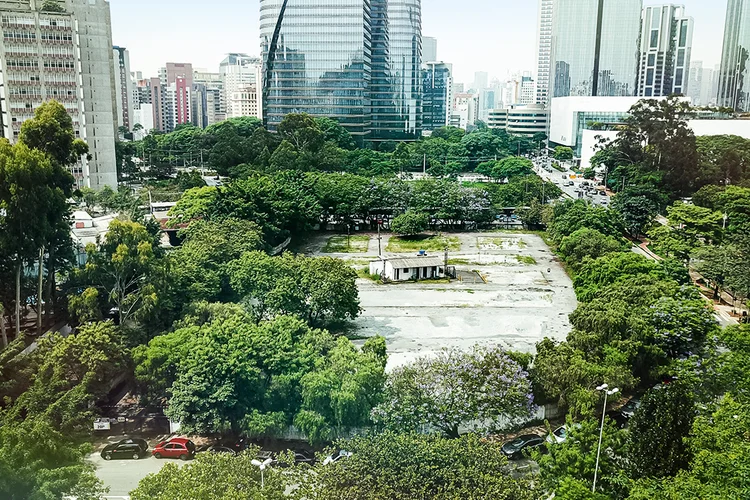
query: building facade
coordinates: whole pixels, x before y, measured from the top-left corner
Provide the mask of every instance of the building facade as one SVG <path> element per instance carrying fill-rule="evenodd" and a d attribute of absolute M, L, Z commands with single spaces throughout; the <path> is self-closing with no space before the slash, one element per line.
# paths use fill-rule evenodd
<path fill-rule="evenodd" d="M 721 64 L 718 84 L 717 105 L 732 108 L 739 112 L 750 112 L 750 0 L 728 0 Z"/>
<path fill-rule="evenodd" d="M 229 111 L 232 117 L 254 117 L 262 119 L 262 106 L 259 92 L 253 84 L 233 93 L 229 98 Z"/>
<path fill-rule="evenodd" d="M 113 69 L 115 89 L 115 95 L 117 111 L 117 126 L 131 130 L 134 123 L 132 120 L 133 100 L 134 94 L 130 68 L 129 53 L 127 49 L 116 46 L 113 49 L 113 61 L 114 65 Z"/>
<path fill-rule="evenodd" d="M 193 86 L 191 96 L 191 115 L 192 123 L 198 127 L 205 128 L 226 119 L 226 112 L 223 106 L 224 99 L 223 92 L 223 82 L 220 73 L 214 73 L 195 70 L 193 80 Z"/>
<path fill-rule="evenodd" d="M 260 58 L 241 53 L 229 53 L 220 64 L 219 71 L 223 84 L 222 107 L 228 118 L 233 117 L 232 111 L 233 107 L 229 104 L 229 99 L 238 92 L 249 87 L 258 88 L 262 80 L 261 71 L 262 64 Z"/>
<path fill-rule="evenodd" d="M 532 136 L 538 133 L 546 134 L 549 124 L 550 112 L 545 105 L 533 103 L 533 104 L 513 106 L 507 108 L 490 110 L 487 122 L 488 128 L 505 130 L 509 133 L 515 135 Z"/>
<path fill-rule="evenodd" d="M 427 62 L 422 72 L 423 84 L 423 106 L 422 110 L 423 122 L 423 131 L 430 132 L 448 125 L 451 113 L 453 97 L 452 90 L 453 85 L 452 78 L 452 69 L 451 65 L 439 62 Z"/>
<path fill-rule="evenodd" d="M 306 0 L 295 2 L 284 0 L 260 0 L 260 24 L 262 63 L 262 109 L 264 124 L 273 131 L 286 114 L 303 112 L 316 116 L 325 116 L 335 119 L 360 142 L 416 139 L 421 133 L 422 121 L 421 84 L 421 0 Z M 311 15 L 313 9 L 327 14 Z"/>
<path fill-rule="evenodd" d="M 285 115 L 291 113 L 306 113 L 316 116 L 326 116 L 336 120 L 361 142 L 370 138 L 372 115 L 369 91 L 371 72 L 372 34 L 370 0 L 302 0 L 297 2 L 285 0 L 260 0 L 260 31 L 263 66 L 263 110 L 264 124 L 274 131 Z"/>
<path fill-rule="evenodd" d="M 423 63 L 439 61 L 438 56 L 437 48 L 438 42 L 437 38 L 424 36 L 426 37 L 422 37 L 422 59 Z"/>
<path fill-rule="evenodd" d="M 538 14 L 537 41 L 536 59 L 537 69 L 535 95 L 535 103 L 544 105 L 548 104 L 551 73 L 551 59 L 553 28 L 553 24 L 554 0 L 539 0 Z"/>
<path fill-rule="evenodd" d="M 554 0 L 549 97 L 582 96 L 631 96 L 635 94 L 642 7 L 642 0 Z"/>
<path fill-rule="evenodd" d="M 421 135 L 422 125 L 422 73 L 421 0 L 371 0 L 372 45 L 371 62 L 372 68 L 370 94 L 371 99 L 372 121 L 370 141 L 374 142 L 408 140 L 415 140 Z"/>
<path fill-rule="evenodd" d="M 0 0 L 0 88 L 4 102 L 0 102 L 0 129 L 2 136 L 13 142 L 17 141 L 22 122 L 33 117 L 36 108 L 50 98 L 59 101 L 71 116 L 76 137 L 83 139 L 89 145 L 90 159 L 83 158 L 71 170 L 78 186 L 99 189 L 105 186 L 117 187 L 117 172 L 115 159 L 116 113 L 115 81 L 109 3 L 105 0 L 60 0 L 53 3 L 58 7 L 51 9 L 44 8 L 50 3 L 34 0 Z"/>
<path fill-rule="evenodd" d="M 644 7 L 643 12 L 641 33 L 640 56 L 636 95 L 644 97 L 667 96 L 673 94 L 687 94 L 689 79 L 694 21 L 692 17 L 687 17 L 684 6 L 668 4 Z"/>
<path fill-rule="evenodd" d="M 182 124 L 191 123 L 193 82 L 194 74 L 191 63 L 168 63 L 165 67 L 160 68 L 158 78 L 151 78 L 151 99 L 153 106 L 153 122 L 156 129 L 166 133 L 174 131 L 177 126 Z"/>

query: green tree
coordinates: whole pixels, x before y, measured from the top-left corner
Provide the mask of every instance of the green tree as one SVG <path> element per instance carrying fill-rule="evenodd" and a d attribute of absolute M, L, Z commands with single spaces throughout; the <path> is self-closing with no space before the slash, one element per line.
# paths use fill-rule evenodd
<path fill-rule="evenodd" d="M 349 131 L 342 126 L 335 120 L 325 117 L 314 118 L 322 132 L 323 132 L 325 140 L 333 143 L 338 147 L 349 151 L 356 149 L 356 144 Z"/>
<path fill-rule="evenodd" d="M 123 324 L 131 319 L 140 320 L 147 318 L 155 309 L 160 299 L 160 289 L 166 286 L 164 264 L 158 239 L 143 226 L 137 223 L 117 220 L 113 220 L 110 224 L 108 233 L 100 246 L 92 245 L 87 246 L 87 262 L 84 268 L 75 270 L 73 281 L 100 291 L 104 302 L 103 307 L 116 309 L 119 323 Z"/>
<path fill-rule="evenodd" d="M 405 431 L 415 431 L 427 426 L 439 430 L 449 437 L 458 438 L 460 425 L 481 420 L 480 426 L 487 425 L 501 415 L 511 419 L 529 417 L 533 408 L 533 399 L 527 373 L 501 349 L 475 347 L 470 353 L 445 349 L 432 358 L 421 358 L 409 365 L 398 368 L 390 374 L 385 393 L 385 402 L 374 410 L 373 417 L 379 423 L 390 429 Z"/>
<path fill-rule="evenodd" d="M 301 497 L 319 500 L 337 499 L 366 500 L 403 500 L 421 498 L 444 500 L 459 498 L 474 500 L 489 498 L 500 500 L 530 500 L 538 497 L 538 492 L 529 478 L 514 479 L 506 472 L 507 462 L 498 445 L 486 442 L 473 433 L 457 439 L 446 439 L 434 436 L 385 432 L 352 439 L 338 444 L 340 448 L 353 452 L 351 456 L 331 464 L 315 466 L 314 473 L 303 475 L 299 493 Z"/>
<path fill-rule="evenodd" d="M 563 498 L 581 499 L 617 498 L 614 494 L 617 490 L 621 467 L 620 463 L 625 442 L 625 432 L 617 429 L 610 420 L 606 421 L 602 438 L 602 447 L 597 474 L 597 495 L 590 496 L 595 472 L 601 420 L 594 418 L 576 423 L 568 417 L 567 422 L 568 435 L 563 443 L 552 443 L 547 446 L 549 453 L 545 455 L 534 454 L 540 469 L 539 478 L 544 491 L 554 491 L 556 498 L 559 491 L 563 492 Z M 583 489 L 575 483 L 585 483 L 587 495 L 581 496 Z"/>
<path fill-rule="evenodd" d="M 170 226 L 175 227 L 188 224 L 195 220 L 211 218 L 214 213 L 214 202 L 217 195 L 217 188 L 213 187 L 198 187 L 187 190 L 181 197 L 175 206 L 169 210 Z"/>
<path fill-rule="evenodd" d="M 0 497 L 9 500 L 56 500 L 70 495 L 82 500 L 98 500 L 105 492 L 101 482 L 96 478 L 93 465 L 84 461 L 85 455 L 90 452 L 90 446 L 77 444 L 52 424 L 43 419 L 30 418 L 22 422 L 14 423 L 6 422 L 0 426 Z"/>
<path fill-rule="evenodd" d="M 557 146 L 554 151 L 553 156 L 556 160 L 561 161 L 566 161 L 573 160 L 574 156 L 574 152 L 571 148 L 563 146 Z"/>
<path fill-rule="evenodd" d="M 578 270 L 588 259 L 596 259 L 605 255 L 623 251 L 623 246 L 622 242 L 610 236 L 606 236 L 593 229 L 583 228 L 576 231 L 569 236 L 564 237 L 559 248 L 560 253 L 565 257 L 566 261 L 574 270 Z"/>
<path fill-rule="evenodd" d="M 251 463 L 259 449 L 253 448 L 237 456 L 218 453 L 202 453 L 193 461 L 182 467 L 167 463 L 160 471 L 141 480 L 137 488 L 130 492 L 130 497 L 134 500 L 163 500 L 186 497 L 204 500 L 222 500 L 230 498 L 236 500 L 286 500 L 285 489 L 291 486 L 289 476 L 278 469 L 273 467 L 266 468 L 261 475 L 260 469 Z"/>
<path fill-rule="evenodd" d="M 695 415 L 695 407 L 692 393 L 689 388 L 678 382 L 651 389 L 641 400 L 641 404 L 629 423 L 627 450 L 630 477 L 634 479 L 653 477 L 673 476 L 686 467 L 690 461 L 690 453 L 685 439 L 689 435 Z"/>
<path fill-rule="evenodd" d="M 429 218 L 427 214 L 409 211 L 394 218 L 391 224 L 391 227 L 394 232 L 401 235 L 417 235 L 427 230 L 429 223 Z"/>
<path fill-rule="evenodd" d="M 666 279 L 666 274 L 658 262 L 652 261 L 641 255 L 630 252 L 622 252 L 605 255 L 584 264 L 574 278 L 574 287 L 580 301 L 587 301 L 593 299 L 601 288 L 612 283 L 640 275 L 647 275 L 657 280 Z"/>

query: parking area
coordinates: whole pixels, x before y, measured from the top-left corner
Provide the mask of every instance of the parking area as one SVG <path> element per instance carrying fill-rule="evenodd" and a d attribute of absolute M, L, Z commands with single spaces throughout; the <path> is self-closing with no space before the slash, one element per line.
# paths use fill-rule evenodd
<path fill-rule="evenodd" d="M 381 285 L 366 279 L 357 280 L 363 312 L 354 324 L 354 334 L 361 344 L 368 336 L 381 335 L 386 338 L 389 352 L 389 369 L 409 362 L 419 356 L 428 355 L 445 347 L 469 348 L 476 344 L 497 344 L 513 350 L 533 353 L 536 343 L 546 337 L 564 340 L 571 328 L 568 317 L 577 304 L 571 280 L 539 235 L 513 231 L 451 234 L 459 238 L 461 248 L 449 255 L 449 264 L 469 275 L 479 273 L 486 281 L 440 283 L 424 282 Z M 368 260 L 377 258 L 377 240 L 366 254 L 350 255 L 333 255 L 350 261 L 354 267 L 363 267 Z M 319 242 L 313 242 L 309 249 L 313 255 L 325 244 L 326 238 L 322 235 Z"/>

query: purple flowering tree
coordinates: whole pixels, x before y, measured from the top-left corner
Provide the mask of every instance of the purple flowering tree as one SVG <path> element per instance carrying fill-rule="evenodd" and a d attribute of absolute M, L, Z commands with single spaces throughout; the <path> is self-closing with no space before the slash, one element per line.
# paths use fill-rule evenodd
<path fill-rule="evenodd" d="M 456 349 L 444 350 L 432 357 L 421 358 L 409 365 L 396 369 L 390 374 L 386 385 L 384 402 L 373 409 L 372 416 L 376 423 L 393 430 L 406 431 L 422 430 L 426 427 L 436 428 L 453 438 L 458 438 L 460 425 L 471 423 L 477 427 L 489 428 L 501 417 L 513 420 L 529 417 L 535 409 L 528 374 L 499 347 L 475 347 L 471 352 L 464 352 Z"/>

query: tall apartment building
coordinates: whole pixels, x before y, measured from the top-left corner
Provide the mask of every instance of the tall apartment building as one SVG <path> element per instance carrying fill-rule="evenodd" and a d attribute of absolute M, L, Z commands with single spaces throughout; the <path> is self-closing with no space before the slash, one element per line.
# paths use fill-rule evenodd
<path fill-rule="evenodd" d="M 163 132 L 172 132 L 178 125 L 191 123 L 191 112 L 192 102 L 191 98 L 193 81 L 193 69 L 191 63 L 167 63 L 165 67 L 160 68 L 158 78 L 151 78 L 151 90 L 153 109 L 153 118 L 154 128 Z"/>
<path fill-rule="evenodd" d="M 314 8 L 334 15 L 310 16 L 310 5 L 282 0 L 260 0 L 260 28 L 263 65 L 262 102 L 264 121 L 272 131 L 287 113 L 305 112 L 315 116 L 327 116 L 337 120 L 359 141 L 380 141 L 417 138 L 421 133 L 421 0 L 319 0 Z"/>
<path fill-rule="evenodd" d="M 688 89 L 694 20 L 686 15 L 684 6 L 667 4 L 666 5 L 648 6 L 643 9 L 641 33 L 640 56 L 636 95 L 644 97 L 659 97 L 674 94 L 686 94 Z"/>
<path fill-rule="evenodd" d="M 550 97 L 579 96 L 631 96 L 635 94 L 635 85 L 637 73 L 642 7 L 642 0 L 554 0 L 553 14 L 550 87 Z"/>
<path fill-rule="evenodd" d="M 423 91 L 422 105 L 423 131 L 431 131 L 448 125 L 452 109 L 453 96 L 452 91 L 452 65 L 440 62 L 426 62 L 422 71 Z"/>
<path fill-rule="evenodd" d="M 730 107 L 739 112 L 750 112 L 750 0 L 729 0 L 727 8 L 717 99 L 718 106 Z"/>
<path fill-rule="evenodd" d="M 113 68 L 117 114 L 117 126 L 131 130 L 135 122 L 132 121 L 132 116 L 134 93 L 133 85 L 130 68 L 129 53 L 126 48 L 115 46 L 113 49 Z"/>
<path fill-rule="evenodd" d="M 716 106 L 717 100 L 718 80 L 719 72 L 716 68 L 705 68 L 702 61 L 691 61 L 688 89 L 688 95 L 691 99 L 692 104 L 698 106 Z"/>
<path fill-rule="evenodd" d="M 537 72 L 536 79 L 535 100 L 537 104 L 547 105 L 549 100 L 549 92 L 551 73 L 551 53 L 552 47 L 553 25 L 554 0 L 539 0 L 537 34 L 537 45 L 536 56 Z"/>
<path fill-rule="evenodd" d="M 224 84 L 220 73 L 214 73 L 196 70 L 194 73 L 192 93 L 191 94 L 191 115 L 192 123 L 198 127 L 205 128 L 226 119 L 227 115 L 224 105 Z"/>
<path fill-rule="evenodd" d="M 17 140 L 22 122 L 33 117 L 36 108 L 47 100 L 54 99 L 62 103 L 71 117 L 76 136 L 86 141 L 90 150 L 90 159 L 83 158 L 72 170 L 78 186 L 99 189 L 105 186 L 117 187 L 117 173 L 114 148 L 117 126 L 115 122 L 116 104 L 109 2 L 105 0 L 0 0 L 0 129 L 2 136 L 13 142 Z"/>
<path fill-rule="evenodd" d="M 153 111 L 151 81 L 150 79 L 145 79 L 140 71 L 131 72 L 132 104 L 132 125 L 131 129 L 135 140 L 140 140 L 155 128 L 154 123 L 154 115 Z"/>

